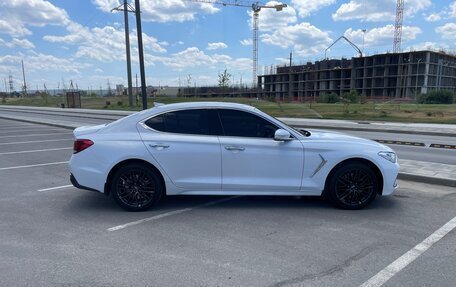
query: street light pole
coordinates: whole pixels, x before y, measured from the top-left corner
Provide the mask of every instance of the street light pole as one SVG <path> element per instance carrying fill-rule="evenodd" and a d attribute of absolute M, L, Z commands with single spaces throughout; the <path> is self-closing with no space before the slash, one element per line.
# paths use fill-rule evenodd
<path fill-rule="evenodd" d="M 365 34 L 367 30 L 366 29 L 362 29 L 363 34 L 362 47 L 362 54 L 364 55 L 365 38 Z"/>
<path fill-rule="evenodd" d="M 142 34 L 141 17 L 140 4 L 140 0 L 135 0 L 135 12 L 136 16 L 137 32 L 138 43 L 139 61 L 140 68 L 141 86 L 141 90 L 142 100 L 143 110 L 147 109 L 147 95 L 146 84 L 145 75 L 144 56 L 143 45 Z"/>

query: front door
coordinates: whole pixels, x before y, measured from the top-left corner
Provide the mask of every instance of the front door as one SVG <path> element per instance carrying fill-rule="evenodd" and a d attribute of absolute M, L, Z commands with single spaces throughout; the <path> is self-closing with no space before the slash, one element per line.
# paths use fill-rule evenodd
<path fill-rule="evenodd" d="M 222 190 L 268 191 L 288 191 L 300 189 L 304 162 L 304 153 L 303 146 L 299 140 L 279 141 L 274 141 L 274 134 L 278 127 L 274 124 L 263 118 L 248 112 L 228 109 L 220 109 L 219 114 L 225 136 L 220 136 L 222 159 Z"/>

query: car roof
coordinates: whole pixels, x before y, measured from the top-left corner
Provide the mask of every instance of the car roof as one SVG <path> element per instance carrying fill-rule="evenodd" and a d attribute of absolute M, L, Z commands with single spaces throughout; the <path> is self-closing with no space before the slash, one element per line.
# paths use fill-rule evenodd
<path fill-rule="evenodd" d="M 179 109 L 194 108 L 206 108 L 210 107 L 217 108 L 236 108 L 246 110 L 251 110 L 256 109 L 253 107 L 248 105 L 236 103 L 226 102 L 180 102 L 182 103 L 167 104 L 158 106 L 151 109 L 152 110 L 160 110 L 160 112 L 171 110 Z"/>
<path fill-rule="evenodd" d="M 115 130 L 128 129 L 132 124 L 161 113 L 174 110 L 179 110 L 201 108 L 230 108 L 251 111 L 257 108 L 248 105 L 235 103 L 225 102 L 182 102 L 180 103 L 168 104 L 156 106 L 152 108 L 135 113 L 128 116 L 120 119 L 108 125 L 105 129 L 107 131 L 115 129 Z"/>

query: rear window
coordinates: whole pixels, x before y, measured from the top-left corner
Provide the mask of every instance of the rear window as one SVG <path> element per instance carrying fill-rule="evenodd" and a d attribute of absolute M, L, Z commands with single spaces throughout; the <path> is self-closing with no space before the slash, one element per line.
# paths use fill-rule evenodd
<path fill-rule="evenodd" d="M 164 132 L 186 134 L 193 134 L 210 135 L 211 131 L 209 123 L 209 111 L 206 109 L 195 109 L 191 110 L 175 111 L 159 115 L 152 118 L 146 121 L 145 124 L 149 127 L 155 130 Z"/>

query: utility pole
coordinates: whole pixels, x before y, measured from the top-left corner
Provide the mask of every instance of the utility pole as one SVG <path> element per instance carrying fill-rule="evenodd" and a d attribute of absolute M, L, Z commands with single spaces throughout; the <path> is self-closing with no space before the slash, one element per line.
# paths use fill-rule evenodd
<path fill-rule="evenodd" d="M 135 9 L 128 4 L 126 0 L 124 0 L 123 4 L 111 10 L 111 12 L 115 10 L 116 11 L 123 11 L 124 13 L 125 30 L 126 48 L 127 73 L 128 88 L 127 90 L 129 101 L 129 106 L 132 107 L 133 105 L 132 81 L 131 62 L 130 42 L 129 35 L 129 27 L 128 12 L 135 12 Z M 121 8 L 123 5 L 123 9 Z"/>
<path fill-rule="evenodd" d="M 138 76 L 136 72 L 136 83 L 135 92 L 136 106 L 138 106 Z"/>
<path fill-rule="evenodd" d="M 14 83 L 13 78 L 11 73 L 10 71 L 8 80 L 9 82 L 9 92 L 10 94 L 14 92 Z"/>
<path fill-rule="evenodd" d="M 23 79 L 23 87 L 25 96 L 27 96 L 27 87 L 26 83 L 25 72 L 23 60 L 21 60 L 22 65 Z"/>
<path fill-rule="evenodd" d="M 139 63 L 140 67 L 141 85 L 141 89 L 142 99 L 143 109 L 147 109 L 147 96 L 146 83 L 145 76 L 144 55 L 143 47 L 142 34 L 141 18 L 140 5 L 140 0 L 135 0 L 135 12 L 136 16 L 137 32 L 138 43 Z"/>

